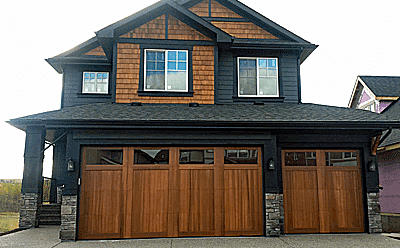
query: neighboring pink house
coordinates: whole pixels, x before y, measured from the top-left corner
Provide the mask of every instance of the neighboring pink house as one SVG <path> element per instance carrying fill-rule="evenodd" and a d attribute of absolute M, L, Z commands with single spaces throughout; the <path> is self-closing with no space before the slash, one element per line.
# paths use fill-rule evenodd
<path fill-rule="evenodd" d="M 400 232 L 400 129 L 392 129 L 389 135 L 383 135 L 379 145 L 377 154 L 379 169 L 379 181 L 382 188 L 380 195 L 380 201 L 382 216 L 383 232 Z M 378 76 L 358 76 L 352 94 L 348 107 L 368 110 L 374 112 L 381 113 L 383 118 L 395 118 L 400 120 L 400 77 Z"/>

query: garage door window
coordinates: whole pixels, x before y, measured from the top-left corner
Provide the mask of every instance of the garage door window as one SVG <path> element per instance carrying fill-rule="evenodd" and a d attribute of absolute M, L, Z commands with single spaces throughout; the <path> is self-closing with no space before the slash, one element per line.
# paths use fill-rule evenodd
<path fill-rule="evenodd" d="M 316 166 L 316 152 L 285 152 L 285 166 Z"/>
<path fill-rule="evenodd" d="M 169 164 L 169 150 L 165 149 L 135 149 L 134 152 L 134 164 L 151 164 L 155 165 L 160 164 Z"/>
<path fill-rule="evenodd" d="M 94 148 L 88 148 L 86 151 L 86 164 L 89 165 L 122 165 L 123 163 L 123 150 L 110 150 Z"/>
<path fill-rule="evenodd" d="M 358 164 L 357 158 L 358 156 L 357 152 L 327 152 L 325 153 L 326 161 L 326 166 L 357 166 Z"/>
<path fill-rule="evenodd" d="M 235 150 L 224 150 L 224 163 L 227 164 L 257 164 L 258 158 L 258 151 L 254 149 L 239 149 Z"/>
<path fill-rule="evenodd" d="M 180 154 L 179 161 L 180 164 L 214 164 L 214 150 L 180 150 Z"/>

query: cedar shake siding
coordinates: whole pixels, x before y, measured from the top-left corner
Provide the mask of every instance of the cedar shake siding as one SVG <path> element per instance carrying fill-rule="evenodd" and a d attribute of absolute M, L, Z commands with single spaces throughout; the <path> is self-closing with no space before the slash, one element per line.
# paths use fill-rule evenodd
<path fill-rule="evenodd" d="M 211 0 L 211 17 L 215 17 L 236 18 L 242 18 L 241 16 L 217 2 L 213 0 Z M 188 9 L 199 16 L 204 17 L 209 17 L 210 12 L 209 11 L 209 0 L 205 0 L 190 8 Z"/>
<path fill-rule="evenodd" d="M 214 46 L 193 46 L 192 56 L 193 84 L 193 97 L 167 97 L 145 96 L 138 96 L 139 82 L 139 78 L 140 70 L 144 70 L 140 66 L 140 53 L 139 44 L 118 43 L 117 71 L 116 82 L 116 103 L 123 103 L 139 102 L 146 103 L 185 103 L 196 102 L 202 104 L 214 104 Z"/>
<path fill-rule="evenodd" d="M 153 20 L 148 22 L 133 30 L 119 37 L 122 38 L 132 38 L 155 39 L 166 39 L 165 20 L 165 14 Z M 185 24 L 176 18 L 168 14 L 168 39 L 185 40 L 206 40 L 210 41 L 211 39 L 202 34 L 189 26 Z"/>
<path fill-rule="evenodd" d="M 266 31 L 254 24 L 250 22 L 230 22 L 212 21 L 211 23 L 236 38 L 255 39 L 278 39 L 278 38 Z"/>
<path fill-rule="evenodd" d="M 100 45 L 99 47 L 97 47 L 85 53 L 84 55 L 89 56 L 106 56 L 106 55 Z"/>

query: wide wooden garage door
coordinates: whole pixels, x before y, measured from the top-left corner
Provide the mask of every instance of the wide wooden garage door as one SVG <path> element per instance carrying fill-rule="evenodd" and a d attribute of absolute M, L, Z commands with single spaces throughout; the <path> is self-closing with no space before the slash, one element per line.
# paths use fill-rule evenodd
<path fill-rule="evenodd" d="M 261 152 L 260 148 L 248 147 L 199 147 L 195 148 L 161 147 L 141 147 L 107 148 L 85 147 L 82 154 L 82 178 L 79 223 L 79 239 L 119 238 L 172 237 L 199 236 L 242 236 L 263 235 L 263 230 Z"/>
<path fill-rule="evenodd" d="M 361 179 L 359 152 L 354 150 L 282 150 L 283 166 L 283 176 L 284 198 L 285 233 L 327 233 L 350 232 L 364 232 L 364 226 Z"/>

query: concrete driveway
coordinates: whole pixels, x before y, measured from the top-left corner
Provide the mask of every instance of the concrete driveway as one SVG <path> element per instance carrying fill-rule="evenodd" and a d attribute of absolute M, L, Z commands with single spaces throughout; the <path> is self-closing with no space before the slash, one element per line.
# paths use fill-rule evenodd
<path fill-rule="evenodd" d="M 30 229 L 6 235 L 0 237 L 0 247 L 12 247 L 49 248 L 53 247 L 60 248 L 76 248 L 97 247 L 102 248 L 125 247 L 156 247 L 160 248 L 169 247 L 183 248 L 192 247 L 249 247 L 324 247 L 388 247 L 392 248 L 396 247 L 400 247 L 400 240 L 395 239 L 379 234 L 335 234 L 291 235 L 284 235 L 280 237 L 273 237 L 271 238 L 261 237 L 215 238 L 183 238 L 141 239 L 119 240 L 84 241 L 70 242 L 61 243 L 58 237 L 59 226 L 45 227 Z"/>

